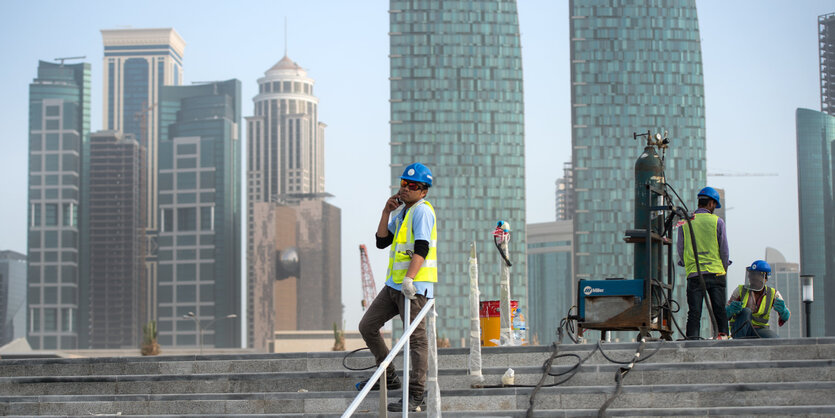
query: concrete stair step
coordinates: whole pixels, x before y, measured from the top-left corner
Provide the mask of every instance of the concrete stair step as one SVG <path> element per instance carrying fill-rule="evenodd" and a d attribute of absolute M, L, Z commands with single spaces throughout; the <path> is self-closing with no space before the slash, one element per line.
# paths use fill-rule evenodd
<path fill-rule="evenodd" d="M 344 352 L 185 356 L 62 359 L 0 360 L 0 376 L 62 376 L 183 374 L 327 371 L 343 370 Z M 655 363 L 690 363 L 724 361 L 757 361 L 820 359 L 835 359 L 835 337 L 826 338 L 758 340 L 741 340 L 665 342 L 652 358 Z M 491 347 L 483 349 L 483 368 L 541 366 L 551 353 L 550 346 L 526 346 L 522 347 Z M 469 350 L 465 349 L 440 349 L 438 361 L 440 369 L 466 369 Z M 632 358 L 638 343 L 608 343 L 603 345 L 606 353 L 611 358 L 625 361 Z M 594 345 L 562 344 L 559 353 L 570 353 L 584 356 L 594 349 Z M 373 365 L 372 357 L 365 351 L 351 357 L 346 363 L 352 367 Z M 609 364 L 599 351 L 588 360 L 586 364 Z M 659 343 L 651 342 L 644 349 L 644 355 L 651 353 Z M 573 364 L 575 360 L 561 357 L 555 364 Z"/>
<path fill-rule="evenodd" d="M 316 414 L 338 414 L 344 411 L 356 395 L 354 391 L 338 392 L 213 394 L 105 395 L 54 395 L 19 397 L 0 397 L 0 412 L 4 415 L 79 415 L 102 414 L 144 415 L 185 414 L 272 414 L 293 413 Z M 698 408 L 767 407 L 778 410 L 785 406 L 815 406 L 830 407 L 835 397 L 835 382 L 805 382 L 777 383 L 765 382 L 754 384 L 693 384 L 626 386 L 610 408 L 617 409 L 644 409 L 669 408 L 672 404 L 678 409 Z M 442 390 L 443 407 L 445 411 L 480 411 L 487 414 L 500 414 L 526 409 L 532 389 L 526 388 Z M 614 392 L 614 385 L 542 388 L 537 395 L 535 406 L 537 410 L 575 410 L 599 408 Z M 374 392 L 361 404 L 360 411 L 376 411 L 378 396 Z M 400 398 L 397 394 L 390 399 Z"/>
<path fill-rule="evenodd" d="M 205 393 L 296 392 L 300 390 L 317 391 L 346 391 L 369 376 L 370 372 L 342 371 L 263 373 L 209 374 L 112 375 L 71 376 L 0 377 L 0 394 L 13 395 L 156 394 Z M 791 360 L 771 362 L 651 363 L 651 357 L 647 362 L 639 363 L 624 381 L 624 385 L 634 385 L 676 383 L 756 383 L 764 381 L 835 381 L 835 360 Z M 563 385 L 569 386 L 602 386 L 614 383 L 614 376 L 621 366 L 614 364 L 600 365 L 584 365 L 579 368 L 578 373 Z M 441 370 L 438 377 L 442 389 L 465 389 L 470 387 L 471 381 L 465 370 Z M 542 367 L 514 367 L 517 385 L 534 385 L 540 382 Z M 483 370 L 484 386 L 500 385 L 505 368 L 489 368 Z M 567 375 L 546 378 L 545 384 L 552 384 L 564 380 Z M 564 373 L 572 369 L 566 365 L 552 368 L 552 373 Z"/>

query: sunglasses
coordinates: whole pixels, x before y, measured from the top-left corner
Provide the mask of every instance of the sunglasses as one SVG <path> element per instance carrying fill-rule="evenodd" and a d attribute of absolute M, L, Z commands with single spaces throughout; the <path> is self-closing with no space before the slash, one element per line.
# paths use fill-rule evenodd
<path fill-rule="evenodd" d="M 406 188 L 411 191 L 423 190 L 425 188 L 424 187 L 422 183 L 410 182 L 406 180 L 401 179 L 401 183 L 400 186 Z"/>

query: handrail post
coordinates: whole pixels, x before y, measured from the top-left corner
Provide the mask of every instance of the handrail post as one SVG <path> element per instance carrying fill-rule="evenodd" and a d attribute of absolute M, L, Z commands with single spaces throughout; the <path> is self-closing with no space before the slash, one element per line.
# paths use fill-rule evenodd
<path fill-rule="evenodd" d="M 387 372 L 383 372 L 379 379 L 380 389 L 378 412 L 378 416 L 382 418 L 387 418 L 387 381 Z"/>
<path fill-rule="evenodd" d="M 411 326 L 410 315 L 410 309 L 411 301 L 408 297 L 404 295 L 404 335 L 406 338 L 403 350 L 403 373 L 402 396 L 402 414 L 403 418 L 408 418 L 409 408 L 409 392 L 410 358 L 410 343 L 411 333 L 406 337 L 405 331 Z"/>

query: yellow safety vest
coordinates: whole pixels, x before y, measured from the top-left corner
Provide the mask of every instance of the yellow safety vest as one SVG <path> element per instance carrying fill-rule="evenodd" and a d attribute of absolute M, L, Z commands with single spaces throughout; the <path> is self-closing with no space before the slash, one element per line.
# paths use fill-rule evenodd
<path fill-rule="evenodd" d="M 428 201 L 421 200 L 408 209 L 403 220 L 397 229 L 391 246 L 387 274 L 395 283 L 402 283 L 412 259 L 411 255 L 414 251 L 415 240 L 412 227 L 412 210 L 422 204 L 426 204 L 435 219 L 431 232 L 429 243 L 429 251 L 417 275 L 412 279 L 416 282 L 420 281 L 427 282 L 437 282 L 437 220 L 434 209 Z"/>
<path fill-rule="evenodd" d="M 751 321 L 754 326 L 762 328 L 769 327 L 769 323 L 770 313 L 775 299 L 776 289 L 766 286 L 765 296 L 761 301 L 757 312 L 752 313 L 752 319 Z M 741 302 L 743 307 L 747 307 L 747 303 L 751 292 L 742 285 L 739 285 L 739 294 L 743 296 Z M 730 320 L 731 323 L 735 322 L 735 317 Z"/>
<path fill-rule="evenodd" d="M 688 277 L 693 273 L 697 272 L 696 264 L 690 237 L 690 224 L 695 232 L 695 239 L 699 252 L 699 266 L 703 272 L 713 273 L 717 275 L 726 275 L 723 263 L 719 256 L 719 244 L 717 238 L 718 216 L 708 213 L 697 213 L 689 224 L 682 225 L 684 242 L 684 254 L 683 259 Z"/>

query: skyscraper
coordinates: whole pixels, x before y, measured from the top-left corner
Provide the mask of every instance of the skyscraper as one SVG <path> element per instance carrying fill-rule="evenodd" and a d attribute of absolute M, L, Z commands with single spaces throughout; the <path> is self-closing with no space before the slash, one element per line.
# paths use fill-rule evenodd
<path fill-rule="evenodd" d="M 146 281 L 151 288 L 155 287 L 157 272 L 157 233 L 159 228 L 158 191 L 158 168 L 159 138 L 162 116 L 159 111 L 161 86 L 181 85 L 183 77 L 183 58 L 185 42 L 173 28 L 155 29 L 118 29 L 101 31 L 104 45 L 103 72 L 103 119 L 104 129 L 118 131 L 133 135 L 145 149 L 145 212 L 146 242 L 144 246 L 147 252 L 145 256 Z M 151 293 L 147 299 L 148 319 L 154 318 L 155 302 Z"/>
<path fill-rule="evenodd" d="M 527 244 L 529 307 L 527 318 L 528 341 L 538 340 L 539 344 L 546 345 L 557 339 L 556 332 L 562 318 L 566 317 L 570 308 L 576 303 L 577 286 L 573 279 L 571 242 L 573 235 L 571 231 L 573 225 L 570 220 L 561 220 L 554 222 L 527 224 Z"/>
<path fill-rule="evenodd" d="M 404 167 L 412 162 L 423 162 L 433 171 L 434 181 L 427 198 L 434 205 L 438 222 L 438 281 L 436 291 L 440 337 L 448 337 L 454 346 L 463 345 L 469 330 L 468 300 L 469 292 L 467 278 L 470 241 L 477 240 L 482 299 L 499 299 L 500 259 L 493 243 L 491 233 L 498 220 L 508 221 L 513 230 L 510 246 L 512 299 L 519 301 L 523 311 L 527 311 L 526 267 L 524 138 L 522 64 L 516 0 L 428 1 L 390 0 L 390 68 L 391 182 L 392 194 L 397 190 Z"/>
<path fill-rule="evenodd" d="M 556 220 L 573 220 L 574 211 L 573 171 L 570 161 L 563 164 L 563 176 L 556 181 Z"/>
<path fill-rule="evenodd" d="M 576 279 L 599 279 L 632 276 L 633 247 L 622 242 L 625 230 L 633 228 L 635 163 L 644 145 L 633 140 L 633 132 L 669 132 L 670 147 L 666 154 L 666 178 L 692 211 L 696 205 L 696 193 L 706 182 L 704 89 L 699 30 L 695 0 L 648 1 L 596 0 L 570 0 L 570 37 L 573 169 L 574 193 L 576 207 L 574 217 L 574 271 Z M 679 278 L 674 295 L 681 305 L 686 305 L 684 280 Z M 683 269 L 676 269 L 677 277 L 683 277 Z"/>
<path fill-rule="evenodd" d="M 818 17 L 820 83 L 821 101 L 821 110 L 826 113 L 831 115 L 835 115 L 835 13 L 829 13 Z"/>
<path fill-rule="evenodd" d="M 798 263 L 788 263 L 782 253 L 772 247 L 767 247 L 765 253 L 765 260 L 771 267 L 772 271 L 768 280 L 767 285 L 779 291 L 788 308 L 792 313 L 788 321 L 780 328 L 779 323 L 779 316 L 774 312 L 770 313 L 769 326 L 783 338 L 804 338 L 805 322 L 801 292 L 801 284 Z"/>
<path fill-rule="evenodd" d="M 144 241 L 143 196 L 144 151 L 132 134 L 123 134 L 117 131 L 100 131 L 91 135 L 90 142 L 89 187 L 89 253 L 85 255 L 89 264 L 89 348 L 134 348 L 139 346 L 143 324 L 146 318 L 146 288 L 144 280 Z"/>
<path fill-rule="evenodd" d="M 240 347 L 241 295 L 240 269 L 241 265 L 240 184 L 241 180 L 240 153 L 241 85 L 235 79 L 189 86 L 165 86 L 160 89 L 160 108 L 159 199 L 160 215 L 158 284 L 156 288 L 159 343 L 164 346 L 196 346 L 201 344 L 218 347 Z"/>
<path fill-rule="evenodd" d="M 255 204 L 265 202 L 287 202 L 295 196 L 322 196 L 325 190 L 324 165 L 324 132 L 326 125 L 318 120 L 318 99 L 314 94 L 314 80 L 307 75 L 306 71 L 286 55 L 266 72 L 263 78 L 258 79 L 259 93 L 254 98 L 254 115 L 246 118 L 247 124 L 247 249 L 248 259 L 255 260 Z M 271 286 L 275 278 L 255 272 L 259 267 L 254 263 L 249 263 L 247 270 L 247 338 L 249 347 L 253 347 L 253 341 L 263 341 L 255 333 L 261 334 L 266 316 L 256 314 L 256 302 L 263 298 L 262 291 Z M 313 285 L 314 277 L 305 285 Z M 296 294 L 286 296 L 296 300 Z M 309 221 L 321 222 L 322 218 Z M 326 279 L 320 276 L 316 280 Z M 293 292 L 299 289 L 292 287 Z"/>
<path fill-rule="evenodd" d="M 822 112 L 801 108 L 796 111 L 799 221 L 800 243 L 800 275 L 814 275 L 814 302 L 811 306 L 811 337 L 835 336 L 835 312 L 829 305 L 835 296 L 835 225 L 835 207 L 833 181 L 835 177 L 835 165 L 833 159 L 835 152 L 835 117 Z"/>
<path fill-rule="evenodd" d="M 27 327 L 27 308 L 26 304 L 27 296 L 26 256 L 14 251 L 0 251 L 0 347 L 15 339 L 26 337 Z"/>
<path fill-rule="evenodd" d="M 86 346 L 86 331 L 81 325 L 86 325 L 86 284 L 83 278 L 87 277 L 83 256 L 87 242 L 83 232 L 87 216 L 83 193 L 85 178 L 82 169 L 87 152 L 90 127 L 90 63 L 71 64 L 39 61 L 37 78 L 30 84 L 29 151 L 28 271 L 29 344 L 36 349 L 73 349 Z"/>

